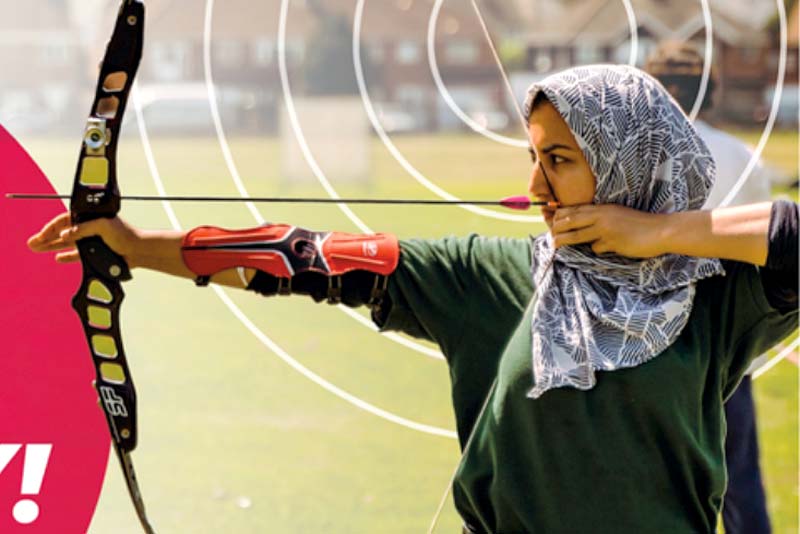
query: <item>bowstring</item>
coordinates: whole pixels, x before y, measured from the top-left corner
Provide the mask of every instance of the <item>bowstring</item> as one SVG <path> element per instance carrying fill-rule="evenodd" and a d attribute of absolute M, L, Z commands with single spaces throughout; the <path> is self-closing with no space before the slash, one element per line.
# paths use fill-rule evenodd
<path fill-rule="evenodd" d="M 455 467 L 439 503 L 428 530 L 428 534 L 434 534 L 445 505 L 453 487 L 456 477 L 464 462 L 474 440 L 479 423 L 489 405 L 497 385 L 497 374 L 494 379 L 467 439 L 458 462 Z M 476 0 L 470 0 L 480 25 L 502 78 L 504 85 L 510 96 L 526 137 L 528 133 L 528 126 L 526 118 L 521 106 L 515 95 L 514 91 L 480 8 Z M 556 255 L 554 250 L 539 279 L 535 286 L 530 302 L 532 304 L 535 299 L 542 281 L 555 260 Z M 529 149 L 536 155 L 536 162 L 540 167 L 554 199 L 557 200 L 548 176 L 535 148 L 531 142 Z"/>
<path fill-rule="evenodd" d="M 437 507 L 436 511 L 429 527 L 428 534 L 434 534 L 437 525 L 451 491 L 457 475 L 462 466 L 471 446 L 476 434 L 478 423 L 482 418 L 491 400 L 496 387 L 498 378 L 496 374 L 483 403 L 483 404 L 475 420 L 458 462 L 455 467 Z M 531 297 L 530 306 L 534 303 L 540 286 L 544 278 L 555 260 L 556 255 L 554 251 L 535 286 L 534 291 Z"/>
<path fill-rule="evenodd" d="M 495 44 L 492 38 L 484 18 L 476 0 L 470 0 L 476 14 L 483 33 L 489 46 L 493 57 L 501 75 L 505 87 L 511 97 L 513 103 L 523 130 L 527 138 L 528 126 L 527 121 L 518 100 L 515 96 L 514 91 Z"/>

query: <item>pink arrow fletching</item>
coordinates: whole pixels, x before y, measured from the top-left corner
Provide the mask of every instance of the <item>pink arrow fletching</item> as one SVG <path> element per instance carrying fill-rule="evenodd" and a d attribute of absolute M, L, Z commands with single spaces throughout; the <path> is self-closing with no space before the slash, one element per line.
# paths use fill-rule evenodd
<path fill-rule="evenodd" d="M 499 200 L 500 205 L 510 209 L 519 210 L 526 210 L 530 208 L 531 204 L 531 200 L 526 196 L 522 195 L 512 196 Z"/>

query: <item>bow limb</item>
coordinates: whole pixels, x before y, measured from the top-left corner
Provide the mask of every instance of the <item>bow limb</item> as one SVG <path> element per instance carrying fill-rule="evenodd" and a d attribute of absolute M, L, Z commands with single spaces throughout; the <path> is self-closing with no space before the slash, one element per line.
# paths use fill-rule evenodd
<path fill-rule="evenodd" d="M 80 318 L 95 367 L 99 403 L 108 424 L 114 449 L 122 467 L 128 490 L 140 521 L 147 534 L 154 534 L 147 518 L 130 454 L 135 449 L 137 440 L 136 393 L 124 352 L 119 324 L 119 314 L 124 295 L 121 284 L 132 277 L 125 260 L 112 250 L 98 236 L 79 240 L 77 245 L 83 269 L 82 282 L 72 301 L 72 305 Z M 141 58 L 144 34 L 144 4 L 139 0 L 122 0 L 113 33 L 102 61 L 95 96 L 84 133 L 71 196 L 70 209 L 73 225 L 101 218 L 114 218 L 119 211 L 121 202 L 117 180 L 116 155 L 125 108 Z"/>

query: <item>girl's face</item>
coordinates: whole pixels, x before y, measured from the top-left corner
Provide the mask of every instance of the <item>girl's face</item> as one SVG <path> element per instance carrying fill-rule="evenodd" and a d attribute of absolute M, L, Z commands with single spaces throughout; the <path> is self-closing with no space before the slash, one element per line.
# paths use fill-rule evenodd
<path fill-rule="evenodd" d="M 535 106 L 529 120 L 529 140 L 531 144 L 531 153 L 534 165 L 528 187 L 530 193 L 537 201 L 557 201 L 563 206 L 569 206 L 592 203 L 594 197 L 596 182 L 591 169 L 568 126 L 556 109 L 549 101 L 545 100 Z M 542 211 L 546 224 L 551 228 L 555 209 L 544 207 Z M 540 155 L 541 161 L 537 161 L 536 153 Z"/>

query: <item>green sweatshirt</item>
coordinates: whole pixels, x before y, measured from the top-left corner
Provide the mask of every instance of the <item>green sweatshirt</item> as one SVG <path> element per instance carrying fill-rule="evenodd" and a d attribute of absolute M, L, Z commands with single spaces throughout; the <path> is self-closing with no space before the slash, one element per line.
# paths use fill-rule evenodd
<path fill-rule="evenodd" d="M 799 319 L 796 312 L 782 316 L 767 303 L 757 267 L 739 263 L 726 263 L 727 275 L 699 281 L 690 320 L 678 339 L 654 360 L 632 369 L 597 373 L 597 385 L 588 391 L 565 388 L 550 390 L 537 400 L 526 397 L 532 385 L 531 312 L 531 241 L 527 240 L 475 237 L 403 241 L 401 263 L 392 277 L 389 289 L 392 305 L 382 327 L 438 342 L 449 366 L 457 428 L 462 448 L 474 428 L 474 441 L 456 477 L 453 490 L 455 505 L 466 523 L 474 532 L 556 534 L 679 534 L 714 533 L 726 483 L 723 442 L 725 431 L 723 401 L 734 389 L 752 358 L 793 332 Z M 475 421 L 496 377 L 497 383 L 483 417 Z"/>

